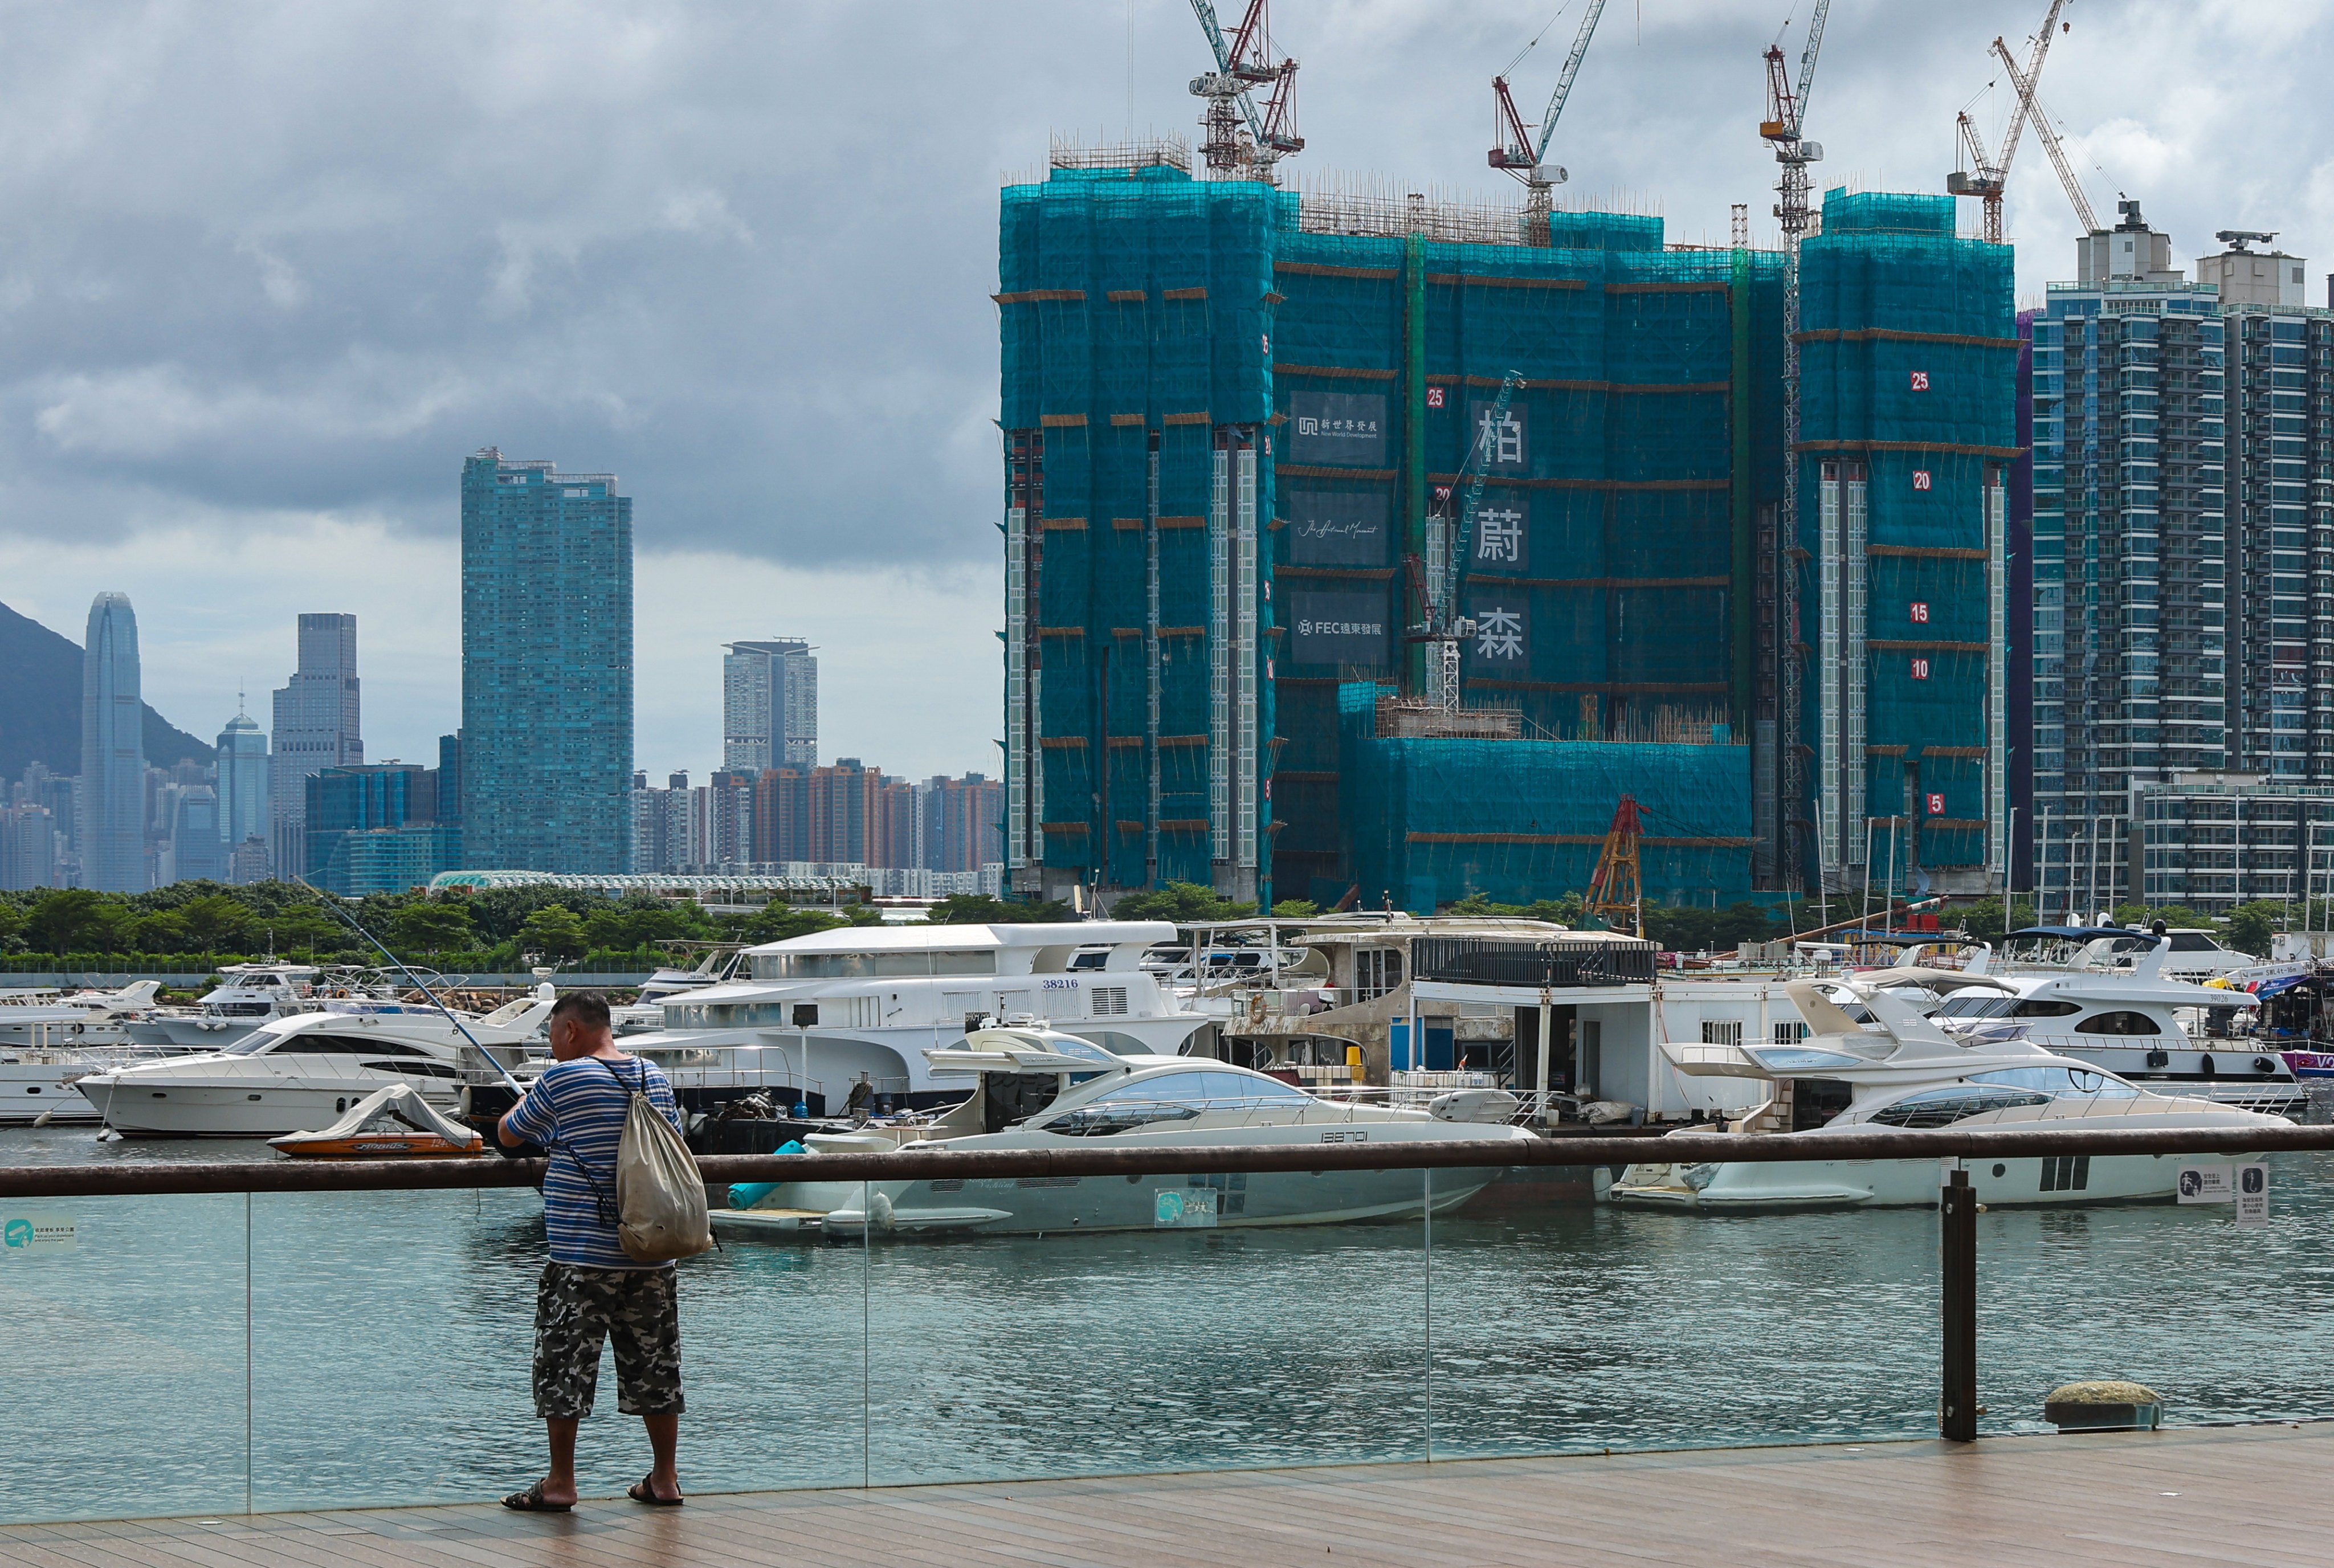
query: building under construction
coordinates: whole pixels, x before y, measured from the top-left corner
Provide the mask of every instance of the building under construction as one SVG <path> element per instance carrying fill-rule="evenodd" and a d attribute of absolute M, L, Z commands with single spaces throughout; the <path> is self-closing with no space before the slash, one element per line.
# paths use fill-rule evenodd
<path fill-rule="evenodd" d="M 1190 880 L 1237 897 L 1403 902 L 1555 895 L 1581 886 L 1620 792 L 1646 804 L 1645 896 L 1674 903 L 1860 878 L 1876 824 L 1895 823 L 1897 861 L 1976 888 L 2000 851 L 2003 464 L 2009 459 L 2016 351 L 2007 248 L 1954 237 L 1950 198 L 1833 195 L 1803 256 L 1799 516 L 1784 523 L 1783 254 L 1666 245 L 1657 216 L 1452 205 L 1403 194 L 1296 193 L 1254 178 L 1195 178 L 1180 147 L 1056 151 L 1045 178 L 1003 191 L 999 274 L 1006 485 L 1008 854 L 1013 887 L 1054 897 Z M 1429 584 L 1454 580 L 1461 701 L 1440 689 Z"/>

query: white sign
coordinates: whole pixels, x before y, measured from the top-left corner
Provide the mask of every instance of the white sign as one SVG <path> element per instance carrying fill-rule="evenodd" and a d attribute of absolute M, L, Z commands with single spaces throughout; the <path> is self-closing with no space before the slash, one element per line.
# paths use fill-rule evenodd
<path fill-rule="evenodd" d="M 75 1220 L 69 1215 L 56 1212 L 0 1211 L 0 1255 L 11 1256 L 25 1254 L 75 1249 L 77 1243 Z"/>
<path fill-rule="evenodd" d="M 2269 1219 L 2269 1169 L 2264 1162 L 2239 1164 L 2235 1168 L 2235 1222 L 2241 1227 L 2266 1227 Z"/>
<path fill-rule="evenodd" d="M 2177 1175 L 2177 1199 L 2182 1204 L 2211 1204 L 2228 1203 L 2233 1200 L 2234 1189 L 2232 1166 L 2226 1162 L 2185 1165 Z"/>
<path fill-rule="evenodd" d="M 1212 1188 L 1162 1189 L 1155 1195 L 1154 1227 L 1212 1227 L 1218 1223 L 1218 1193 Z"/>

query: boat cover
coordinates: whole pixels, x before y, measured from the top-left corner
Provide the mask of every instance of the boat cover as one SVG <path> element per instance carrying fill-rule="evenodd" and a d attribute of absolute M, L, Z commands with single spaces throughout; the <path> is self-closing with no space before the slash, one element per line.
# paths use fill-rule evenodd
<path fill-rule="evenodd" d="M 453 1120 L 432 1107 L 416 1088 L 407 1083 L 391 1083 L 354 1104 L 337 1121 L 320 1130 L 294 1133 L 275 1141 L 278 1146 L 355 1137 L 385 1113 L 418 1131 L 433 1133 L 459 1147 L 476 1146 L 483 1140 L 474 1130 Z"/>

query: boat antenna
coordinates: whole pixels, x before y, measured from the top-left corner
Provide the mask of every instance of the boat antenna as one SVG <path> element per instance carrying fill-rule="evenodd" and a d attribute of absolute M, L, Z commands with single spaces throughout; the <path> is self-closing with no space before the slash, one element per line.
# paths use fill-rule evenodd
<path fill-rule="evenodd" d="M 522 1094 L 526 1092 L 511 1073 L 477 1041 L 460 1017 L 434 993 L 428 985 L 331 897 L 308 881 L 304 876 L 294 873 L 293 880 L 316 896 L 317 901 L 364 941 L 377 950 L 448 1019 L 478 1054 L 499 1074 L 510 1088 Z"/>

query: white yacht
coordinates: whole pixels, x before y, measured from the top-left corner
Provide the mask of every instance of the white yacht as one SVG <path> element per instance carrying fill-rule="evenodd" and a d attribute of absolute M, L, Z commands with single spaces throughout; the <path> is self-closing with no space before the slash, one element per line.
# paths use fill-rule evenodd
<path fill-rule="evenodd" d="M 114 990 L 85 989 L 70 994 L 52 989 L 0 992 L 0 1048 L 17 1046 L 63 1048 L 128 1044 L 130 1039 L 125 1025 L 143 1018 L 152 1009 L 160 983 L 146 979 Z"/>
<path fill-rule="evenodd" d="M 1273 1077 L 1221 1063 L 1112 1051 L 1079 1035 L 1034 1027 L 977 1030 L 956 1046 L 925 1052 L 934 1073 L 974 1082 L 971 1095 L 937 1119 L 876 1124 L 848 1133 L 812 1133 L 804 1140 L 811 1152 L 882 1151 L 935 1140 L 962 1150 L 1310 1146 L 1366 1142 L 1374 1147 L 1460 1140 L 1530 1144 L 1535 1135 L 1502 1121 L 1517 1102 L 1502 1092 L 1446 1094 L 1424 1111 L 1320 1100 Z M 911 1236 L 947 1232 L 1010 1234 L 1322 1224 L 1417 1217 L 1425 1207 L 1427 1188 L 1420 1169 L 1391 1169 L 779 1184 L 733 1189 L 745 1205 L 714 1213 L 716 1229 L 733 1236 L 781 1236 L 806 1228 L 856 1236 L 865 1229 Z M 1496 1166 L 1434 1170 L 1431 1192 L 1437 1213 L 1464 1202 L 1501 1172 Z"/>
<path fill-rule="evenodd" d="M 2151 929 L 2109 926 L 2036 926 L 2011 933 L 2004 938 L 2004 958 L 1996 967 L 2013 970 L 2054 969 L 2108 970 L 2130 967 L 2140 956 L 2159 946 L 2158 938 L 2169 938 L 2169 954 L 2161 972 L 2169 977 L 2198 984 L 2260 967 L 2261 959 L 2223 947 L 2212 930 L 2194 928 Z"/>
<path fill-rule="evenodd" d="M 1607 1195 L 1615 1203 L 1706 1211 L 1823 1207 L 1934 1206 L 1940 1170 L 1935 1159 L 1848 1159 L 1827 1157 L 1822 1141 L 1828 1131 L 1936 1128 L 2279 1128 L 2285 1120 L 2198 1099 L 2151 1093 L 2108 1072 L 2022 1038 L 1988 1039 L 1952 1035 L 1885 987 L 1858 986 L 1859 1000 L 1884 1029 L 1872 1034 L 1827 997 L 1816 983 L 1800 979 L 1784 989 L 1816 1034 L 1798 1044 L 1664 1044 L 1662 1053 L 1684 1075 L 1764 1080 L 1773 1086 L 1767 1104 L 1733 1124 L 1734 1130 L 1756 1130 L 1791 1100 L 1790 1088 L 1815 1079 L 1845 1087 L 1848 1105 L 1821 1128 L 1770 1134 L 1808 1147 L 1808 1159 L 1770 1162 L 1704 1162 L 1653 1159 L 1629 1166 Z M 1963 1162 L 1980 1201 L 1992 1205 L 2068 1205 L 2173 1198 L 2187 1157 L 2066 1155 Z"/>
<path fill-rule="evenodd" d="M 220 984 L 199 998 L 195 1007 L 158 1008 L 129 1031 L 134 1044 L 217 1050 L 273 1019 L 309 1010 L 321 970 L 316 966 L 272 961 L 223 966 L 219 972 Z"/>
<path fill-rule="evenodd" d="M 1172 1056 L 1187 1053 L 1209 1019 L 1182 1008 L 1141 962 L 1147 948 L 1174 935 L 1168 922 L 1131 921 L 1039 924 L 873 926 L 839 928 L 749 948 L 744 955 L 745 975 L 664 1002 L 664 1028 L 626 1037 L 624 1047 L 662 1066 L 686 1105 L 699 1111 L 759 1090 L 790 1092 L 815 1115 L 842 1106 L 853 1085 L 865 1079 L 873 1095 L 898 1107 L 931 1105 L 962 1095 L 966 1085 L 935 1080 L 924 1053 L 957 1044 L 985 1020 L 1041 1022 L 1116 1052 Z M 1108 948 L 1104 964 L 1090 962 L 1096 948 Z"/>
<path fill-rule="evenodd" d="M 1928 1015 L 1950 1035 L 1972 1044 L 2023 1040 L 2049 1052 L 2095 1065 L 2154 1092 L 2199 1099 L 2291 1118 L 2307 1109 L 2307 1092 L 2279 1051 L 2243 1038 L 2193 1034 L 2179 1015 L 2183 1010 L 2233 1012 L 2256 1006 L 2258 999 L 2243 992 L 2191 984 L 2167 972 L 2179 955 L 2175 938 L 2158 938 L 2152 949 L 2136 953 L 2129 968 L 1993 975 L 1975 967 L 1957 972 L 1916 971 L 1921 987 L 1943 995 Z M 1895 971 L 1864 976 L 1872 985 L 1888 986 Z"/>
<path fill-rule="evenodd" d="M 442 1111 L 458 1105 L 464 1065 L 477 1065 L 461 1030 L 444 1012 L 416 1010 L 399 1013 L 306 1012 L 269 1020 L 218 1052 L 134 1064 L 80 1078 L 74 1085 L 112 1130 L 125 1137 L 271 1137 L 321 1127 L 388 1083 L 409 1082 Z M 546 1019 L 555 998 L 550 985 L 481 1017 L 461 1019 L 480 1047 L 521 1047 Z"/>

